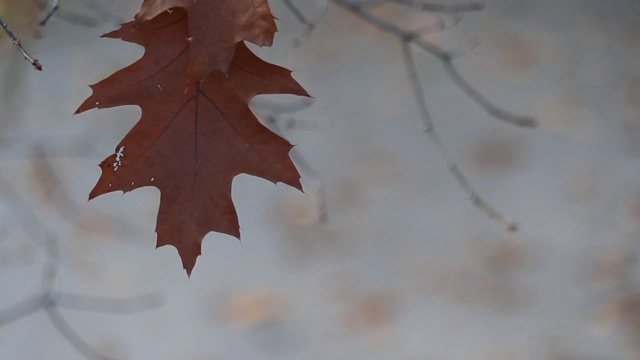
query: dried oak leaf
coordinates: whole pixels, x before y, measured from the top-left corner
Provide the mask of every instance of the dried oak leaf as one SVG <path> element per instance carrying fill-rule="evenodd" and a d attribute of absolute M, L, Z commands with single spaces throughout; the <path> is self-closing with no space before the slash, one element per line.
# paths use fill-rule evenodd
<path fill-rule="evenodd" d="M 184 8 L 188 13 L 189 35 L 191 46 L 188 73 L 189 83 L 194 83 L 206 77 L 212 70 L 219 70 L 227 73 L 235 52 L 237 43 L 246 40 L 260 46 L 270 46 L 277 28 L 267 0 L 144 0 L 139 11 L 135 16 L 135 22 L 139 24 L 151 19 L 166 11 L 172 12 L 172 8 Z"/>
<path fill-rule="evenodd" d="M 236 211 L 231 198 L 231 183 L 236 175 L 244 173 L 283 183 L 301 189 L 300 176 L 289 157 L 292 145 L 260 124 L 247 104 L 254 95 L 284 93 L 308 96 L 305 90 L 292 78 L 289 70 L 264 62 L 252 53 L 242 41 L 238 45 L 227 75 L 220 71 L 214 71 L 196 85 L 186 86 L 187 70 L 190 53 L 186 12 L 179 9 L 165 13 L 143 24 L 126 23 L 119 29 L 103 36 L 139 44 L 145 47 L 145 53 L 141 59 L 92 86 L 93 94 L 77 109 L 76 114 L 92 108 L 106 108 L 125 105 L 139 105 L 142 111 L 141 119 L 116 147 L 116 152 L 101 163 L 102 174 L 89 198 L 117 190 L 125 192 L 144 186 L 155 186 L 161 191 L 161 197 L 156 229 L 158 247 L 171 244 L 177 248 L 185 270 L 190 274 L 201 251 L 202 238 L 211 231 L 226 233 L 239 238 L 239 226 Z"/>

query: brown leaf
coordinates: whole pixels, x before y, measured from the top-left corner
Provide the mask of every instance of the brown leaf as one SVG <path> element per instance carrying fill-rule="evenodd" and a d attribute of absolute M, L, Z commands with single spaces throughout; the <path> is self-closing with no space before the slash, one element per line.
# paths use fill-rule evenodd
<path fill-rule="evenodd" d="M 189 84 L 193 84 L 205 78 L 214 70 L 219 70 L 227 74 L 236 49 L 236 43 L 246 40 L 260 46 L 270 46 L 277 28 L 269 7 L 267 0 L 200 0 L 196 1 L 190 0 L 144 0 L 139 11 L 135 16 L 135 21 L 139 24 L 151 19 L 172 8 L 183 8 L 187 11 L 189 28 L 188 34 L 182 34 L 185 39 L 189 38 L 191 45 L 188 73 Z"/>
<path fill-rule="evenodd" d="M 214 69 L 206 78 L 192 86 L 185 85 L 191 53 L 186 12 L 176 8 L 142 24 L 128 23 L 105 36 L 139 44 L 145 47 L 145 54 L 140 60 L 92 86 L 93 94 L 79 107 L 76 114 L 92 108 L 106 108 L 125 105 L 139 105 L 142 110 L 142 118 L 116 147 L 116 152 L 101 162 L 102 174 L 89 199 L 118 189 L 125 192 L 144 186 L 155 186 L 162 192 L 156 230 L 158 235 L 157 247 L 172 244 L 177 248 L 186 271 L 190 274 L 200 253 L 202 239 L 210 230 L 240 237 L 236 211 L 231 199 L 231 182 L 236 175 L 243 173 L 261 177 L 276 183 L 282 182 L 301 190 L 300 176 L 289 157 L 292 145 L 260 124 L 247 104 L 254 95 L 284 93 L 308 96 L 306 92 L 291 76 L 289 70 L 264 62 L 257 57 L 241 42 L 237 44 L 235 54 L 227 75 Z"/>

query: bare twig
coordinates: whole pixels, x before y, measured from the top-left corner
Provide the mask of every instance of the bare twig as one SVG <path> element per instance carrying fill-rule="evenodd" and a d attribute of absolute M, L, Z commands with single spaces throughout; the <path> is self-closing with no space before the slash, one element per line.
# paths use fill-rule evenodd
<path fill-rule="evenodd" d="M 458 184 L 465 192 L 472 203 L 483 211 L 490 217 L 495 219 L 501 223 L 507 231 L 517 231 L 517 224 L 513 221 L 507 218 L 479 195 L 471 185 L 464 174 L 450 155 L 444 143 L 435 128 L 425 99 L 424 91 L 419 80 L 418 74 L 412 51 L 408 42 L 402 42 L 403 57 L 418 105 L 421 115 L 424 131 L 435 146 L 438 153 L 447 166 L 447 168 Z"/>
<path fill-rule="evenodd" d="M 5 326 L 41 310 L 45 312 L 56 329 L 71 346 L 88 359 L 97 359 L 102 360 L 111 359 L 101 354 L 82 338 L 64 318 L 58 309 L 63 308 L 84 311 L 116 313 L 128 313 L 142 311 L 156 308 L 162 304 L 163 300 L 159 294 L 150 294 L 124 299 L 115 299 L 77 295 L 55 291 L 54 287 L 60 261 L 59 251 L 60 241 L 56 234 L 44 224 L 29 205 L 8 180 L 0 174 L 0 191 L 5 199 L 15 207 L 15 213 L 21 225 L 32 239 L 45 250 L 46 258 L 43 268 L 42 281 L 43 294 L 26 299 L 11 307 L 0 311 L 0 326 Z"/>
<path fill-rule="evenodd" d="M 36 70 L 42 71 L 42 66 L 37 59 L 28 54 L 28 53 L 24 48 L 21 43 L 20 39 L 16 37 L 10 29 L 7 23 L 0 17 L 0 24 L 11 40 L 12 44 L 21 52 L 25 59 L 29 61 Z"/>
<path fill-rule="evenodd" d="M 422 11 L 430 12 L 453 13 L 476 11 L 482 10 L 485 8 L 485 4 L 482 2 L 473 2 L 450 5 L 438 4 L 427 2 L 420 0 L 386 0 L 389 2 L 395 3 L 416 9 Z"/>
<path fill-rule="evenodd" d="M 289 102 L 280 102 L 276 103 L 267 99 L 258 97 L 251 101 L 251 105 L 252 107 L 261 109 L 273 114 L 281 115 L 287 113 L 291 113 L 303 110 L 311 106 L 313 102 L 313 98 L 301 97 Z"/>
<path fill-rule="evenodd" d="M 300 46 L 304 40 L 308 38 L 316 27 L 316 22 L 311 20 L 306 17 L 294 3 L 290 0 L 282 0 L 285 5 L 294 16 L 305 28 L 303 32 L 295 39 L 293 43 L 294 47 Z M 326 6 L 323 10 L 321 17 L 323 16 L 326 11 Z"/>
<path fill-rule="evenodd" d="M 300 23 L 304 25 L 311 30 L 315 27 L 315 24 L 307 19 L 305 15 L 299 10 L 297 6 L 293 4 L 291 0 L 283 0 L 284 3 L 286 7 L 287 7 Z"/>
<path fill-rule="evenodd" d="M 53 238 L 56 242 L 55 234 L 51 233 L 42 221 L 36 214 L 25 199 L 21 196 L 12 184 L 0 173 L 0 190 L 3 200 L 12 204 L 13 211 L 20 225 L 33 241 L 37 245 L 43 248 L 47 254 L 50 261 L 59 261 L 57 255 L 49 252 L 52 250 L 49 240 Z"/>
<path fill-rule="evenodd" d="M 39 26 L 41 27 L 45 26 L 50 19 L 59 8 L 59 0 L 51 0 L 49 4 L 45 13 L 45 15 L 41 21 L 39 22 Z"/>
<path fill-rule="evenodd" d="M 48 300 L 48 294 L 35 296 L 31 298 L 23 300 L 16 304 L 0 311 L 0 327 L 7 326 L 27 316 L 37 312 L 42 309 L 43 309 Z"/>
<path fill-rule="evenodd" d="M 114 358 L 107 357 L 101 354 L 82 338 L 66 320 L 55 306 L 46 306 L 45 312 L 56 329 L 71 346 L 88 359 L 103 360 L 111 360 Z"/>
<path fill-rule="evenodd" d="M 62 9 L 58 9 L 53 14 L 52 12 L 51 17 L 55 17 L 70 23 L 79 25 L 87 27 L 95 27 L 101 24 L 101 20 L 97 18 L 77 13 L 73 13 Z M 51 2 L 48 0 L 32 0 L 46 15 L 50 10 L 50 6 Z"/>
<path fill-rule="evenodd" d="M 462 77 L 452 61 L 464 51 L 453 52 L 447 51 L 434 44 L 423 39 L 424 31 L 413 31 L 405 29 L 370 12 L 363 6 L 363 2 L 352 0 L 330 0 L 336 4 L 378 29 L 394 36 L 401 42 L 403 57 L 422 119 L 423 129 L 437 150 L 454 179 L 467 195 L 471 202 L 490 217 L 498 221 L 509 231 L 517 230 L 517 224 L 506 217 L 481 197 L 471 185 L 467 178 L 449 154 L 449 152 L 434 127 L 432 119 L 427 106 L 424 91 L 420 82 L 411 47 L 414 45 L 431 55 L 439 59 L 452 81 L 471 99 L 493 117 L 517 126 L 530 127 L 536 126 L 536 120 L 529 117 L 517 115 L 502 109 L 492 103 Z M 475 2 L 456 5 L 438 5 L 419 0 L 386 0 L 386 2 L 412 7 L 424 11 L 453 13 L 480 10 L 485 6 L 481 3 Z M 466 48 L 473 48 L 474 42 L 470 45 Z"/>
<path fill-rule="evenodd" d="M 385 32 L 392 34 L 400 40 L 412 43 L 428 53 L 438 58 L 443 64 L 448 73 L 452 79 L 463 91 L 467 95 L 491 115 L 499 119 L 515 125 L 527 127 L 532 127 L 536 126 L 536 122 L 533 118 L 510 113 L 492 104 L 465 80 L 461 76 L 453 64 L 453 55 L 438 46 L 421 38 L 419 33 L 406 30 L 371 13 L 362 8 L 357 2 L 346 0 L 330 0 L 338 5 L 346 9 L 366 22 Z"/>
<path fill-rule="evenodd" d="M 494 117 L 512 124 L 525 127 L 533 127 L 537 126 L 537 120 L 534 118 L 514 114 L 498 107 L 491 102 L 476 89 L 469 84 L 461 75 L 450 59 L 445 59 L 443 63 L 445 69 L 453 81 L 458 86 L 480 106 L 488 113 Z"/>

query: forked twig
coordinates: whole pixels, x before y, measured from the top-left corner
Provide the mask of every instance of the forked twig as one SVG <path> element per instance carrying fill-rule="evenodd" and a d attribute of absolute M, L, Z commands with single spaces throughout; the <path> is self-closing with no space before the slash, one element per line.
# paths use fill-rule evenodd
<path fill-rule="evenodd" d="M 338 5 L 346 9 L 366 22 L 385 32 L 389 33 L 397 37 L 400 41 L 413 43 L 426 52 L 436 57 L 441 61 L 452 80 L 456 85 L 462 89 L 464 93 L 491 115 L 499 119 L 517 126 L 530 127 L 535 127 L 537 124 L 535 119 L 530 117 L 513 114 L 500 108 L 493 104 L 477 90 L 470 85 L 459 73 L 453 63 L 454 56 L 450 53 L 436 45 L 429 42 L 420 37 L 419 33 L 406 30 L 371 13 L 360 6 L 357 2 L 346 0 L 330 0 Z"/>
<path fill-rule="evenodd" d="M 436 148 L 438 154 L 446 164 L 448 170 L 452 175 L 458 184 L 465 192 L 472 203 L 483 211 L 490 217 L 497 220 L 503 225 L 505 229 L 511 232 L 517 230 L 517 224 L 513 221 L 507 218 L 479 195 L 471 185 L 465 175 L 459 168 L 449 153 L 449 151 L 440 137 L 433 124 L 432 118 L 428 109 L 423 89 L 418 77 L 418 73 L 410 43 L 405 41 L 402 45 L 403 58 L 421 115 L 424 131 Z"/>
<path fill-rule="evenodd" d="M 59 6 L 54 12 L 52 10 L 58 2 L 57 0 L 31 0 L 35 5 L 45 13 L 43 20 L 46 19 L 45 23 L 48 21 L 47 14 L 49 18 L 54 17 L 72 24 L 75 24 L 86 27 L 95 27 L 99 25 L 103 22 L 101 19 L 106 19 L 115 24 L 125 22 L 115 14 L 102 5 L 102 2 L 94 0 L 85 0 L 83 1 L 98 17 L 87 15 L 77 12 L 70 11 L 67 9 L 63 9 Z M 41 30 L 44 24 L 41 23 L 40 30 Z"/>
<path fill-rule="evenodd" d="M 514 114 L 495 105 L 470 84 L 459 72 L 453 63 L 454 58 L 467 51 L 450 52 L 424 39 L 425 28 L 414 31 L 405 29 L 372 13 L 368 9 L 373 5 L 379 5 L 389 3 L 413 8 L 421 11 L 447 13 L 454 17 L 454 24 L 460 20 L 460 12 L 476 11 L 484 9 L 484 4 L 480 2 L 472 2 L 453 5 L 436 4 L 421 0 L 388 0 L 368 1 L 346 0 L 329 0 L 369 24 L 384 32 L 391 34 L 401 42 L 403 57 L 422 119 L 423 129 L 428 137 L 435 146 L 439 155 L 446 164 L 449 171 L 457 183 L 467 195 L 472 203 L 492 218 L 498 221 L 509 231 L 517 230 L 517 224 L 506 217 L 481 197 L 470 184 L 467 178 L 449 154 L 449 152 L 434 127 L 427 105 L 424 91 L 420 82 L 411 47 L 413 45 L 439 59 L 453 83 L 466 95 L 490 115 L 498 119 L 517 126 L 528 127 L 534 127 L 538 124 L 534 118 Z M 435 30 L 443 29 L 447 27 L 441 23 L 435 26 Z M 308 20 L 302 15 L 295 15 L 299 19 L 304 19 L 304 25 Z M 300 13 L 296 7 L 291 11 Z"/>
<path fill-rule="evenodd" d="M 105 360 L 112 359 L 103 355 L 81 337 L 79 333 L 69 324 L 58 309 L 63 308 L 79 311 L 118 313 L 124 314 L 156 308 L 162 304 L 162 298 L 157 294 L 149 294 L 123 299 L 117 299 L 70 294 L 55 291 L 54 287 L 60 263 L 59 247 L 60 239 L 40 219 L 9 181 L 0 174 L 0 192 L 5 200 L 15 207 L 15 212 L 20 224 L 31 238 L 44 249 L 46 256 L 42 277 L 42 293 L 38 295 L 25 299 L 10 307 L 0 310 L 0 327 L 11 324 L 39 311 L 44 311 L 55 328 L 68 343 L 87 359 Z"/>
<path fill-rule="evenodd" d="M 11 30 L 6 22 L 0 17 L 0 24 L 9 37 L 13 45 L 21 52 L 25 59 L 29 61 L 36 70 L 42 71 L 42 66 L 37 59 L 31 56 L 24 48 L 21 43 L 20 39 L 15 36 Z"/>
<path fill-rule="evenodd" d="M 50 19 L 59 8 L 59 0 L 52 0 L 47 7 L 47 9 L 45 15 L 38 25 L 41 27 L 45 26 Z"/>
<path fill-rule="evenodd" d="M 290 0 L 282 0 L 284 4 L 294 16 L 300 24 L 304 25 L 305 29 L 300 35 L 295 38 L 293 44 L 295 48 L 301 45 L 303 41 L 307 39 L 315 29 L 316 25 L 316 22 L 311 20 L 306 17 L 294 3 Z M 326 7 L 323 12 L 326 11 Z"/>

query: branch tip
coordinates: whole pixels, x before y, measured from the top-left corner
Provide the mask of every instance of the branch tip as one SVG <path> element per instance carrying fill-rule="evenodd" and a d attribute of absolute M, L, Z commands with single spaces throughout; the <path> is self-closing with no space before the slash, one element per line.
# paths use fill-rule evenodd
<path fill-rule="evenodd" d="M 21 52 L 25 59 L 29 61 L 36 70 L 42 71 L 42 66 L 39 61 L 30 55 L 24 48 L 21 43 L 20 39 L 15 36 L 11 30 L 6 22 L 0 17 L 0 24 L 9 37 L 13 45 Z"/>
<path fill-rule="evenodd" d="M 510 220 L 507 220 L 504 224 L 505 230 L 511 233 L 513 233 L 517 231 L 518 229 L 518 225 L 517 223 Z"/>

